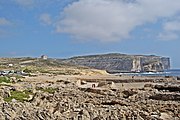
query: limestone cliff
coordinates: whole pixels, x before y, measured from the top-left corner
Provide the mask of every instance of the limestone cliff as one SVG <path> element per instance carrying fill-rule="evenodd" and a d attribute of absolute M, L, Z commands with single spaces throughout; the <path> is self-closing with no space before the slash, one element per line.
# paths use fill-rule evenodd
<path fill-rule="evenodd" d="M 65 63 L 77 65 L 86 66 L 93 68 L 107 70 L 105 71 L 112 72 L 141 72 L 150 71 L 154 72 L 163 71 L 170 68 L 170 59 L 165 57 L 156 56 L 134 55 L 130 55 L 114 53 L 112 54 L 95 55 L 83 56 L 75 57 L 64 60 Z"/>

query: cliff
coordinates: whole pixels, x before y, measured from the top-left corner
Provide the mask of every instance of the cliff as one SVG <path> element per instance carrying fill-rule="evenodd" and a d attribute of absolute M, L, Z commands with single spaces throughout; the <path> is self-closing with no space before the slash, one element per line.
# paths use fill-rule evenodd
<path fill-rule="evenodd" d="M 143 72 L 156 72 L 163 71 L 170 68 L 170 60 L 169 58 L 151 55 L 150 56 L 142 55 L 130 55 L 114 53 L 112 54 L 94 55 L 84 56 L 80 56 L 71 58 L 64 60 L 65 63 L 77 65 L 85 66 L 93 68 L 105 70 L 108 72 Z"/>

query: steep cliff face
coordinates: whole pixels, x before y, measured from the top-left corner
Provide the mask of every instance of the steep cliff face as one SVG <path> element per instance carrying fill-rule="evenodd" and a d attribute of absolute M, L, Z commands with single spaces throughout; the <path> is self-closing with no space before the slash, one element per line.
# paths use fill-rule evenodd
<path fill-rule="evenodd" d="M 154 56 L 133 55 L 119 54 L 115 53 L 117 54 L 111 54 L 97 55 L 85 56 L 75 57 L 68 59 L 64 61 L 66 63 L 78 65 L 87 66 L 92 68 L 101 69 L 105 70 L 109 72 L 138 72 L 151 71 L 155 72 L 158 71 L 162 71 L 170 68 L 170 63 L 169 58 Z"/>
<path fill-rule="evenodd" d="M 163 71 L 169 69 L 170 69 L 170 59 L 165 57 L 153 56 L 132 56 L 134 57 L 133 61 L 133 65 L 131 71 L 137 72 L 138 71 L 148 71 L 152 72 Z"/>
<path fill-rule="evenodd" d="M 154 72 L 159 71 L 163 71 L 169 69 L 170 69 L 170 60 L 169 58 L 154 56 L 146 56 L 141 58 L 142 71 L 150 71 Z"/>

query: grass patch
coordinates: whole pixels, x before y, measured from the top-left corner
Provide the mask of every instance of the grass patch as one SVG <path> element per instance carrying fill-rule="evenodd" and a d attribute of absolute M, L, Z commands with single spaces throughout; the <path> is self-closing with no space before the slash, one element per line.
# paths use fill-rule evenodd
<path fill-rule="evenodd" d="M 0 77 L 0 83 L 4 83 L 2 82 L 7 83 L 11 83 L 10 78 L 6 77 Z"/>
<path fill-rule="evenodd" d="M 50 71 L 50 73 L 52 73 L 54 75 L 79 75 L 80 73 L 80 72 L 73 70 L 57 70 L 55 71 Z"/>
<path fill-rule="evenodd" d="M 9 77 L 15 77 L 16 79 L 16 80 L 25 78 L 25 77 L 21 75 L 17 75 L 16 74 L 12 75 L 9 75 Z"/>
<path fill-rule="evenodd" d="M 33 71 L 31 69 L 25 68 L 23 71 L 26 73 L 31 73 Z"/>
<path fill-rule="evenodd" d="M 7 102 L 11 102 L 13 100 L 11 99 L 16 99 L 18 101 L 22 102 L 27 101 L 27 100 L 29 97 L 29 95 L 33 95 L 33 93 L 29 90 L 26 90 L 22 91 L 13 91 L 9 92 L 11 93 L 11 96 L 3 99 Z"/>
<path fill-rule="evenodd" d="M 20 69 L 22 70 L 26 73 L 30 74 L 31 73 L 35 73 L 39 71 L 41 71 L 42 68 L 34 65 L 35 66 L 30 65 L 32 66 L 27 66 Z"/>
<path fill-rule="evenodd" d="M 35 90 L 41 90 L 39 91 L 47 92 L 51 94 L 52 94 L 56 93 L 54 92 L 58 90 L 57 88 L 53 88 L 49 87 L 50 88 L 38 88 Z"/>

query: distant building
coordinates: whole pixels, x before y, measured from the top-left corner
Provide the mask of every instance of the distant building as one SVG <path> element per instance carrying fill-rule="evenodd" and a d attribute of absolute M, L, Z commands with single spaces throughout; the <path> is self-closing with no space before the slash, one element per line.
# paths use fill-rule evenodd
<path fill-rule="evenodd" d="M 47 60 L 48 56 L 44 55 L 43 56 L 42 54 L 41 59 L 46 60 Z"/>
<path fill-rule="evenodd" d="M 8 64 L 8 67 L 13 67 L 13 64 Z"/>

